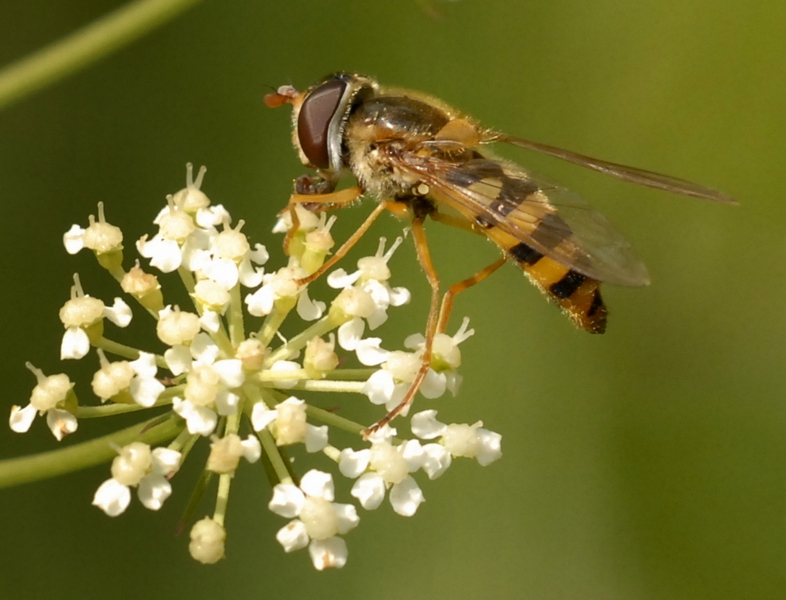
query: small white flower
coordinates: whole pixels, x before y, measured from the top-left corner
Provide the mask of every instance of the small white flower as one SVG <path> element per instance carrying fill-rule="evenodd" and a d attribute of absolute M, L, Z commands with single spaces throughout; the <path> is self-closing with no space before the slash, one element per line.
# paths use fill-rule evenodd
<path fill-rule="evenodd" d="M 474 334 L 474 329 L 469 329 L 469 319 L 465 317 L 457 333 L 452 336 L 442 333 L 436 335 L 432 345 L 432 353 L 431 368 L 433 372 L 431 384 L 435 393 L 442 389 L 436 396 L 425 396 L 429 397 L 440 397 L 446 388 L 454 397 L 457 393 L 461 382 L 461 376 L 456 372 L 461 363 L 461 356 L 459 345 Z M 415 334 L 405 339 L 405 346 L 414 350 L 422 351 L 425 344 L 425 338 L 420 334 Z"/>
<path fill-rule="evenodd" d="M 234 473 L 242 456 L 249 462 L 255 462 L 261 457 L 261 446 L 259 440 L 251 434 L 243 441 L 237 434 L 229 434 L 221 438 L 214 439 L 211 445 L 211 450 L 206 468 L 210 471 L 222 474 Z"/>
<path fill-rule="evenodd" d="M 245 235 L 240 231 L 245 223 L 241 220 L 235 228 L 230 228 L 228 217 L 224 221 L 223 231 L 209 237 L 209 243 L 205 260 L 201 262 L 197 270 L 202 275 L 227 290 L 231 289 L 239 282 L 246 287 L 257 287 L 262 281 L 264 270 L 255 268 L 255 264 L 260 266 L 266 263 L 269 257 L 264 245 L 257 244 L 253 251 Z"/>
<path fill-rule="evenodd" d="M 134 442 L 118 450 L 119 454 L 112 462 L 112 478 L 101 484 L 95 493 L 93 504 L 110 516 L 116 516 L 124 512 L 130 502 L 130 487 L 137 487 L 137 494 L 144 507 L 152 510 L 159 510 L 171 493 L 172 489 L 168 479 L 179 469 L 182 456 L 179 452 L 165 448 L 157 448 L 151 451 L 149 446 L 141 442 Z"/>
<path fill-rule="evenodd" d="M 72 413 L 65 410 L 67 400 L 74 385 L 64 373 L 46 377 L 42 371 L 27 361 L 26 366 L 36 377 L 38 384 L 34 387 L 29 403 L 26 407 L 12 406 L 9 421 L 9 425 L 12 431 L 23 433 L 28 431 L 36 414 L 46 415 L 49 428 L 59 442 L 64 436 L 74 432 L 77 428 L 77 419 Z"/>
<path fill-rule="evenodd" d="M 328 426 L 317 427 L 306 422 L 306 405 L 304 401 L 293 396 L 280 403 L 272 410 L 267 409 L 264 403 L 259 402 L 253 406 L 251 420 L 254 431 L 260 431 L 265 428 L 271 428 L 277 444 L 281 446 L 301 443 L 305 444 L 307 452 L 311 453 L 321 451 L 328 445 Z"/>
<path fill-rule="evenodd" d="M 437 410 L 427 410 L 414 415 L 411 420 L 411 427 L 414 434 L 422 439 L 430 439 L 441 438 L 439 444 L 454 457 L 461 457 L 476 458 L 480 466 L 485 466 L 495 461 L 501 457 L 501 435 L 483 428 L 480 421 L 472 425 L 464 424 L 451 424 L 447 425 L 436 420 Z M 431 449 L 432 459 L 441 460 L 438 453 L 435 449 Z M 424 448 L 435 446 L 435 444 L 427 444 Z"/>
<path fill-rule="evenodd" d="M 187 365 L 183 365 L 187 374 L 183 398 L 174 398 L 173 403 L 173 410 L 186 420 L 188 431 L 193 434 L 209 435 L 215 429 L 218 415 L 226 416 L 236 414 L 240 399 L 239 395 L 231 390 L 241 387 L 246 379 L 241 360 L 235 359 L 214 360 L 218 354 L 216 346 L 210 342 L 205 344 L 197 343 L 204 337 L 197 337 L 194 341 L 198 351 L 196 360 Z"/>
<path fill-rule="evenodd" d="M 74 285 L 71 289 L 71 299 L 65 303 L 59 312 L 60 319 L 66 329 L 61 345 L 61 359 L 79 359 L 85 356 L 89 350 L 91 334 L 99 338 L 103 331 L 103 319 L 107 318 L 120 327 L 126 327 L 130 322 L 132 316 L 130 308 L 122 299 L 116 297 L 112 307 L 106 307 L 101 300 L 84 294 L 78 276 L 74 275 Z"/>
<path fill-rule="evenodd" d="M 77 225 L 73 225 L 63 238 L 65 248 L 69 254 L 77 254 L 82 248 L 87 248 L 99 254 L 104 254 L 122 250 L 122 231 L 117 227 L 106 222 L 104 213 L 103 202 L 98 202 L 98 222 L 93 215 L 89 215 L 89 225 L 86 230 Z"/>
<path fill-rule="evenodd" d="M 145 407 L 153 406 L 161 393 L 165 388 L 156 377 L 157 369 L 154 355 L 140 351 L 140 357 L 134 361 L 121 361 L 109 362 L 100 348 L 97 352 L 101 362 L 101 369 L 94 374 L 92 385 L 94 393 L 104 402 L 110 399 L 119 402 L 124 402 L 128 396 L 139 405 Z"/>
<path fill-rule="evenodd" d="M 297 299 L 303 288 L 297 281 L 306 276 L 305 270 L 297 266 L 287 266 L 273 273 L 265 274 L 262 278 L 263 285 L 256 291 L 246 296 L 245 302 L 251 315 L 258 316 L 265 316 L 270 313 L 277 304 L 284 310 L 288 311 L 297 304 L 299 314 L 302 309 Z M 304 300 L 303 308 L 308 313 L 310 300 Z"/>
<path fill-rule="evenodd" d="M 320 570 L 327 568 L 340 568 L 345 564 L 347 556 L 347 546 L 339 536 L 343 535 L 358 525 L 359 518 L 353 505 L 335 503 L 333 482 L 330 474 L 312 469 L 303 476 L 299 487 L 288 483 L 282 483 L 275 486 L 269 506 L 270 510 L 286 518 L 294 519 L 278 532 L 277 538 L 287 553 L 309 545 L 309 552 L 314 566 Z"/>
<path fill-rule="evenodd" d="M 159 338 L 162 342 L 170 346 L 183 345 L 188 345 L 195 337 L 201 328 L 200 318 L 197 314 L 184 311 L 180 311 L 178 307 L 166 306 L 159 314 L 159 319 L 156 326 L 156 331 Z"/>
<path fill-rule="evenodd" d="M 391 288 L 387 281 L 392 276 L 387 264 L 395 251 L 402 242 L 402 238 L 398 237 L 385 253 L 385 238 L 380 238 L 380 243 L 376 255 L 362 258 L 357 262 L 358 270 L 351 274 L 347 274 L 343 269 L 339 269 L 328 275 L 328 284 L 337 289 L 354 286 L 367 292 L 373 301 L 373 310 L 365 317 L 369 325 L 370 329 L 374 330 L 386 321 L 388 317 L 387 312 L 388 308 L 407 304 L 410 300 L 411 296 L 408 290 L 402 287 Z"/>
<path fill-rule="evenodd" d="M 341 452 L 339 460 L 339 469 L 346 477 L 357 478 L 350 494 L 357 499 L 366 510 L 373 510 L 379 507 L 384 499 L 386 490 L 390 489 L 389 500 L 395 512 L 403 516 L 412 516 L 425 499 L 420 488 L 410 474 L 422 466 L 423 453 L 419 443 L 412 444 L 408 443 L 393 446 L 388 439 L 395 431 L 388 429 L 371 438 L 372 444 L 370 449 L 355 451 L 347 448 Z"/>

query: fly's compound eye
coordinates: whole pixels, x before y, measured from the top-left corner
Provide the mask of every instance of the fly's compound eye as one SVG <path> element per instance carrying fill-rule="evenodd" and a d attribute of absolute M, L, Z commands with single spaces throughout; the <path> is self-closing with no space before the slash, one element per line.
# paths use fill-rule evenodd
<path fill-rule="evenodd" d="M 335 79 L 320 85 L 310 92 L 303 102 L 299 113 L 297 126 L 298 138 L 302 151 L 314 166 L 321 169 L 339 168 L 340 141 L 337 137 L 339 133 L 341 121 L 343 117 L 343 108 L 346 103 L 347 82 Z"/>

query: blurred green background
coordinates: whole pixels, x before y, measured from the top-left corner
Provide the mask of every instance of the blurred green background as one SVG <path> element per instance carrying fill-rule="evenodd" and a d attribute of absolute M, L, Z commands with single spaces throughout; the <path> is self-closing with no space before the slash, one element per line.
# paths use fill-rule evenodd
<path fill-rule="evenodd" d="M 527 138 L 705 183 L 739 198 L 737 208 L 679 198 L 615 181 L 515 149 L 504 154 L 566 184 L 604 212 L 629 238 L 650 269 L 653 285 L 644 289 L 604 288 L 611 315 L 606 336 L 579 333 L 510 266 L 458 299 L 452 329 L 468 314 L 477 333 L 463 347 L 465 383 L 458 398 L 433 403 L 447 420 L 483 421 L 503 436 L 504 459 L 486 468 L 461 460 L 436 482 L 421 481 L 427 501 L 411 520 L 394 515 L 388 505 L 362 516 L 361 526 L 347 536 L 350 563 L 339 572 L 316 573 L 304 551 L 285 556 L 273 536 L 284 521 L 266 509 L 270 489 L 258 468 L 245 466 L 235 480 L 228 519 L 227 561 L 206 568 L 188 557 L 186 537 L 172 534 L 197 472 L 186 468 L 175 480 L 175 494 L 158 515 L 133 506 L 114 520 L 89 505 L 95 488 L 109 475 L 106 466 L 0 493 L 0 598 L 438 598 L 761 599 L 786 597 L 786 274 L 783 184 L 786 131 L 786 4 L 777 1 L 743 3 L 691 0 L 565 2 L 470 0 L 456 2 L 254 1 L 205 2 L 175 21 L 88 69 L 0 112 L 0 186 L 4 211 L 2 275 L 5 405 L 26 403 L 34 381 L 23 365 L 27 359 L 48 372 L 68 370 L 86 396 L 93 360 L 61 365 L 57 357 L 62 328 L 56 316 L 77 269 L 88 292 L 109 300 L 117 290 L 88 254 L 68 257 L 60 236 L 104 201 L 110 221 L 123 227 L 129 251 L 169 194 L 183 186 L 187 160 L 209 168 L 204 188 L 280 260 L 278 241 L 267 233 L 301 169 L 290 144 L 288 110 L 268 111 L 260 100 L 274 86 L 290 83 L 301 89 L 332 70 L 355 70 L 441 97 L 491 126 Z M 51 2 L 0 2 L 0 64 L 9 63 L 120 5 L 110 0 Z M 438 269 L 446 282 L 459 280 L 498 256 L 490 243 L 434 224 L 428 228 Z M 395 337 L 421 329 L 427 306 L 426 286 L 408 242 L 393 259 L 394 284 L 410 286 L 414 304 L 394 313 L 387 331 Z M 0 457 L 16 456 L 56 447 L 41 421 L 24 437 L 0 428 Z M 348 235 L 369 205 L 341 213 L 336 238 Z M 366 242 L 366 252 L 380 235 L 396 237 L 402 224 L 384 217 Z M 79 439 L 100 433 L 102 424 L 84 422 Z"/>

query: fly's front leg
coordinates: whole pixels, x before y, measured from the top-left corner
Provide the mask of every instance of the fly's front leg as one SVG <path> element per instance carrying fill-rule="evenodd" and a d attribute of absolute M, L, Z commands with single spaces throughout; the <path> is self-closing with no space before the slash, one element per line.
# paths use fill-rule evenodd
<path fill-rule="evenodd" d="M 321 193 L 317 190 L 328 189 L 324 180 L 317 183 L 311 178 L 307 176 L 303 176 L 296 181 L 296 193 L 291 195 L 286 209 L 290 215 L 292 226 L 287 233 L 283 243 L 285 254 L 290 255 L 290 245 L 293 237 L 297 232 L 300 226 L 300 220 L 295 209 L 298 204 L 313 212 L 322 212 L 345 207 L 352 203 L 360 197 L 362 190 L 357 186 L 338 191 L 333 191 Z"/>

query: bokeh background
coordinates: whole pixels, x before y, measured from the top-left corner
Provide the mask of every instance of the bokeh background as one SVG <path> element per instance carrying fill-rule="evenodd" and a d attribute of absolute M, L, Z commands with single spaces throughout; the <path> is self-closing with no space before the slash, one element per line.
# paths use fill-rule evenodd
<path fill-rule="evenodd" d="M 355 70 L 441 97 L 491 126 L 527 138 L 705 183 L 740 198 L 736 208 L 679 198 L 619 182 L 516 149 L 504 154 L 559 180 L 599 207 L 627 236 L 650 268 L 653 285 L 644 289 L 605 288 L 611 323 L 605 337 L 578 332 L 510 266 L 458 299 L 453 327 L 467 314 L 478 333 L 463 346 L 465 384 L 458 398 L 433 403 L 447 420 L 483 422 L 503 435 L 504 459 L 486 468 L 461 460 L 439 481 L 422 481 L 427 501 L 411 520 L 394 515 L 388 506 L 362 516 L 361 526 L 347 537 L 351 559 L 341 572 L 316 573 L 304 551 L 285 556 L 273 536 L 284 521 L 266 510 L 270 490 L 259 468 L 246 466 L 236 476 L 228 519 L 227 561 L 206 568 L 188 558 L 187 537 L 172 534 L 197 473 L 196 465 L 177 476 L 174 495 L 158 515 L 133 505 L 121 518 L 110 519 L 89 504 L 95 487 L 108 476 L 104 467 L 0 492 L 0 597 L 5 598 L 401 598 L 584 598 L 615 599 L 784 598 L 786 591 L 786 262 L 784 185 L 786 5 L 774 0 L 743 3 L 693 0 L 563 2 L 494 0 L 366 2 L 351 0 L 207 2 L 109 58 L 0 112 L 0 153 L 3 337 L 0 372 L 6 385 L 3 404 L 26 403 L 34 381 L 22 364 L 28 359 L 49 373 L 67 369 L 86 395 L 92 362 L 61 365 L 57 355 L 62 328 L 56 316 L 77 270 L 90 294 L 111 299 L 116 287 L 87 254 L 68 257 L 60 238 L 73 222 L 84 224 L 99 200 L 126 234 L 127 244 L 147 231 L 166 194 L 183 187 L 186 161 L 208 165 L 206 193 L 247 221 L 244 231 L 282 257 L 269 228 L 302 169 L 289 144 L 289 114 L 264 108 L 261 96 L 282 83 L 302 87 L 334 70 Z M 112 0 L 0 2 L 0 64 L 9 63 L 120 5 Z M 438 269 L 447 282 L 459 280 L 497 257 L 495 248 L 478 238 L 432 224 L 428 229 Z M 395 340 L 421 328 L 427 305 L 427 288 L 408 242 L 393 259 L 394 283 L 412 288 L 414 303 L 394 314 L 385 332 Z M 12 457 L 56 447 L 42 422 L 24 437 L 0 428 L 0 457 Z M 336 238 L 348 235 L 368 210 L 367 205 L 341 213 Z M 373 249 L 378 235 L 397 236 L 403 224 L 385 217 L 364 246 Z M 100 433 L 103 424 L 82 423 L 81 439 Z"/>

